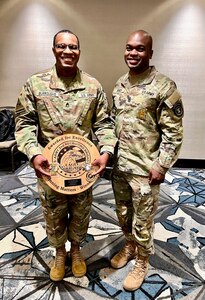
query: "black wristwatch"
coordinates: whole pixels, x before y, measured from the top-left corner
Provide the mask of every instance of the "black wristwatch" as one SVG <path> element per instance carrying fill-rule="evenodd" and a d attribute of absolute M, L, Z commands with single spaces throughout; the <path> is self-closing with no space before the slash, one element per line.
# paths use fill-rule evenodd
<path fill-rule="evenodd" d="M 100 155 L 104 155 L 102 154 L 107 153 L 109 155 L 110 159 L 113 155 L 111 152 L 107 151 L 104 151 L 100 153 Z"/>

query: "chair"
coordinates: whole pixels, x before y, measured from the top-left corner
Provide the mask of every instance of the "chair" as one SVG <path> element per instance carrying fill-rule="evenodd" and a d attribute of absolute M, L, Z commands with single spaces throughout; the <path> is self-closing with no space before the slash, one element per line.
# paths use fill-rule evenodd
<path fill-rule="evenodd" d="M 18 148 L 17 147 L 17 143 L 14 137 L 12 139 L 0 141 L 0 152 L 6 152 L 10 153 L 11 163 L 11 169 L 13 173 L 15 170 L 15 154 L 19 152 Z M 11 106 L 3 106 L 5 107 L 0 107 L 0 112 L 4 110 L 8 110 L 8 111 L 12 112 L 13 117 L 14 117 L 15 107 Z M 14 118 L 13 121 L 14 123 Z"/>

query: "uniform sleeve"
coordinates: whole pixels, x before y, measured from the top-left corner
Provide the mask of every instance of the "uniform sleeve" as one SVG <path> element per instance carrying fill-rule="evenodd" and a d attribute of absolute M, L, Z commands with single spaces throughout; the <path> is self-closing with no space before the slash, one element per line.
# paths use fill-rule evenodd
<path fill-rule="evenodd" d="M 183 106 L 181 96 L 177 90 L 175 84 L 172 82 L 169 89 L 163 97 L 162 102 L 157 112 L 158 124 L 159 128 L 161 132 L 161 141 L 159 149 L 159 155 L 153 166 L 154 169 L 163 174 L 165 174 L 168 169 L 175 163 L 179 155 L 179 154 L 183 139 L 183 127 L 182 123 L 183 113 Z"/>
<path fill-rule="evenodd" d="M 38 122 L 37 113 L 35 105 L 35 101 L 34 96 L 32 92 L 31 84 L 28 79 L 28 81 L 23 87 L 19 97 L 17 103 L 15 111 L 15 121 L 16 123 L 15 136 L 17 143 L 18 149 L 22 152 L 27 156 L 30 161 L 33 156 L 42 153 L 37 141 L 37 134 Z"/>
<path fill-rule="evenodd" d="M 115 135 L 114 120 L 111 118 L 110 113 L 110 108 L 105 94 L 101 87 L 98 91 L 98 98 L 95 116 L 95 119 L 93 123 L 93 130 L 96 135 L 99 142 L 100 151 L 102 152 L 107 151 L 113 154 L 114 152 L 114 147 L 116 143 L 117 139 Z"/>

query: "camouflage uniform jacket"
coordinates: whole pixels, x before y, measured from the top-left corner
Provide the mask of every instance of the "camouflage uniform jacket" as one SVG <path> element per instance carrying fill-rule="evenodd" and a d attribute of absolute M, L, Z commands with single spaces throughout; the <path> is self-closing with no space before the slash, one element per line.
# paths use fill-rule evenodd
<path fill-rule="evenodd" d="M 113 92 L 113 104 L 116 126 L 116 134 L 118 138 L 117 165 L 120 170 L 132 174 L 144 176 L 148 176 L 150 169 L 153 168 L 164 175 L 177 159 L 182 142 L 183 134 L 182 120 L 183 114 L 183 108 L 180 94 L 177 90 L 176 85 L 172 80 L 157 71 L 155 67 L 151 67 L 142 74 L 133 79 L 134 83 L 130 83 L 129 73 L 121 77 L 117 82 Z"/>
<path fill-rule="evenodd" d="M 99 146 L 102 151 L 108 151 L 113 153 L 114 146 L 116 139 L 114 132 L 114 125 L 111 121 L 108 114 L 108 103 L 104 92 L 99 82 L 89 75 L 82 71 L 78 70 L 77 74 L 70 84 L 66 84 L 66 79 L 58 78 L 55 66 L 53 68 L 31 76 L 23 87 L 16 106 L 16 130 L 15 134 L 19 150 L 26 154 L 29 160 L 34 156 L 42 153 L 42 147 L 45 147 L 48 142 L 57 136 L 62 134 L 69 133 L 79 134 L 91 139 L 91 129 L 95 133 L 99 141 Z"/>

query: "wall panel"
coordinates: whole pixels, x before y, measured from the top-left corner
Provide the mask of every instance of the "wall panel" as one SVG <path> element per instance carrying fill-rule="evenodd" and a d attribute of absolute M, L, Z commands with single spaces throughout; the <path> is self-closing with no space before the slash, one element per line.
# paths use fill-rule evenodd
<path fill-rule="evenodd" d="M 127 70 L 123 57 L 125 42 L 129 33 L 137 29 L 144 29 L 150 32 L 154 39 L 154 54 L 151 62 L 162 72 L 166 74 L 176 81 L 184 101 L 185 115 L 184 119 L 185 137 L 180 157 L 187 159 L 205 159 L 205 141 L 204 118 L 205 105 L 204 100 L 205 92 L 204 83 L 205 79 L 203 54 L 205 49 L 205 0 L 106 0 L 102 1 L 94 0 L 0 0 L 0 36 L 1 40 L 0 55 L 0 105 L 15 105 L 18 95 L 25 80 L 32 74 L 40 70 L 46 69 L 55 63 L 51 49 L 53 36 L 58 30 L 65 28 L 73 30 L 80 38 L 82 51 L 79 66 L 89 73 L 95 76 L 102 83 L 109 98 L 111 98 L 112 89 L 117 79 Z"/>

